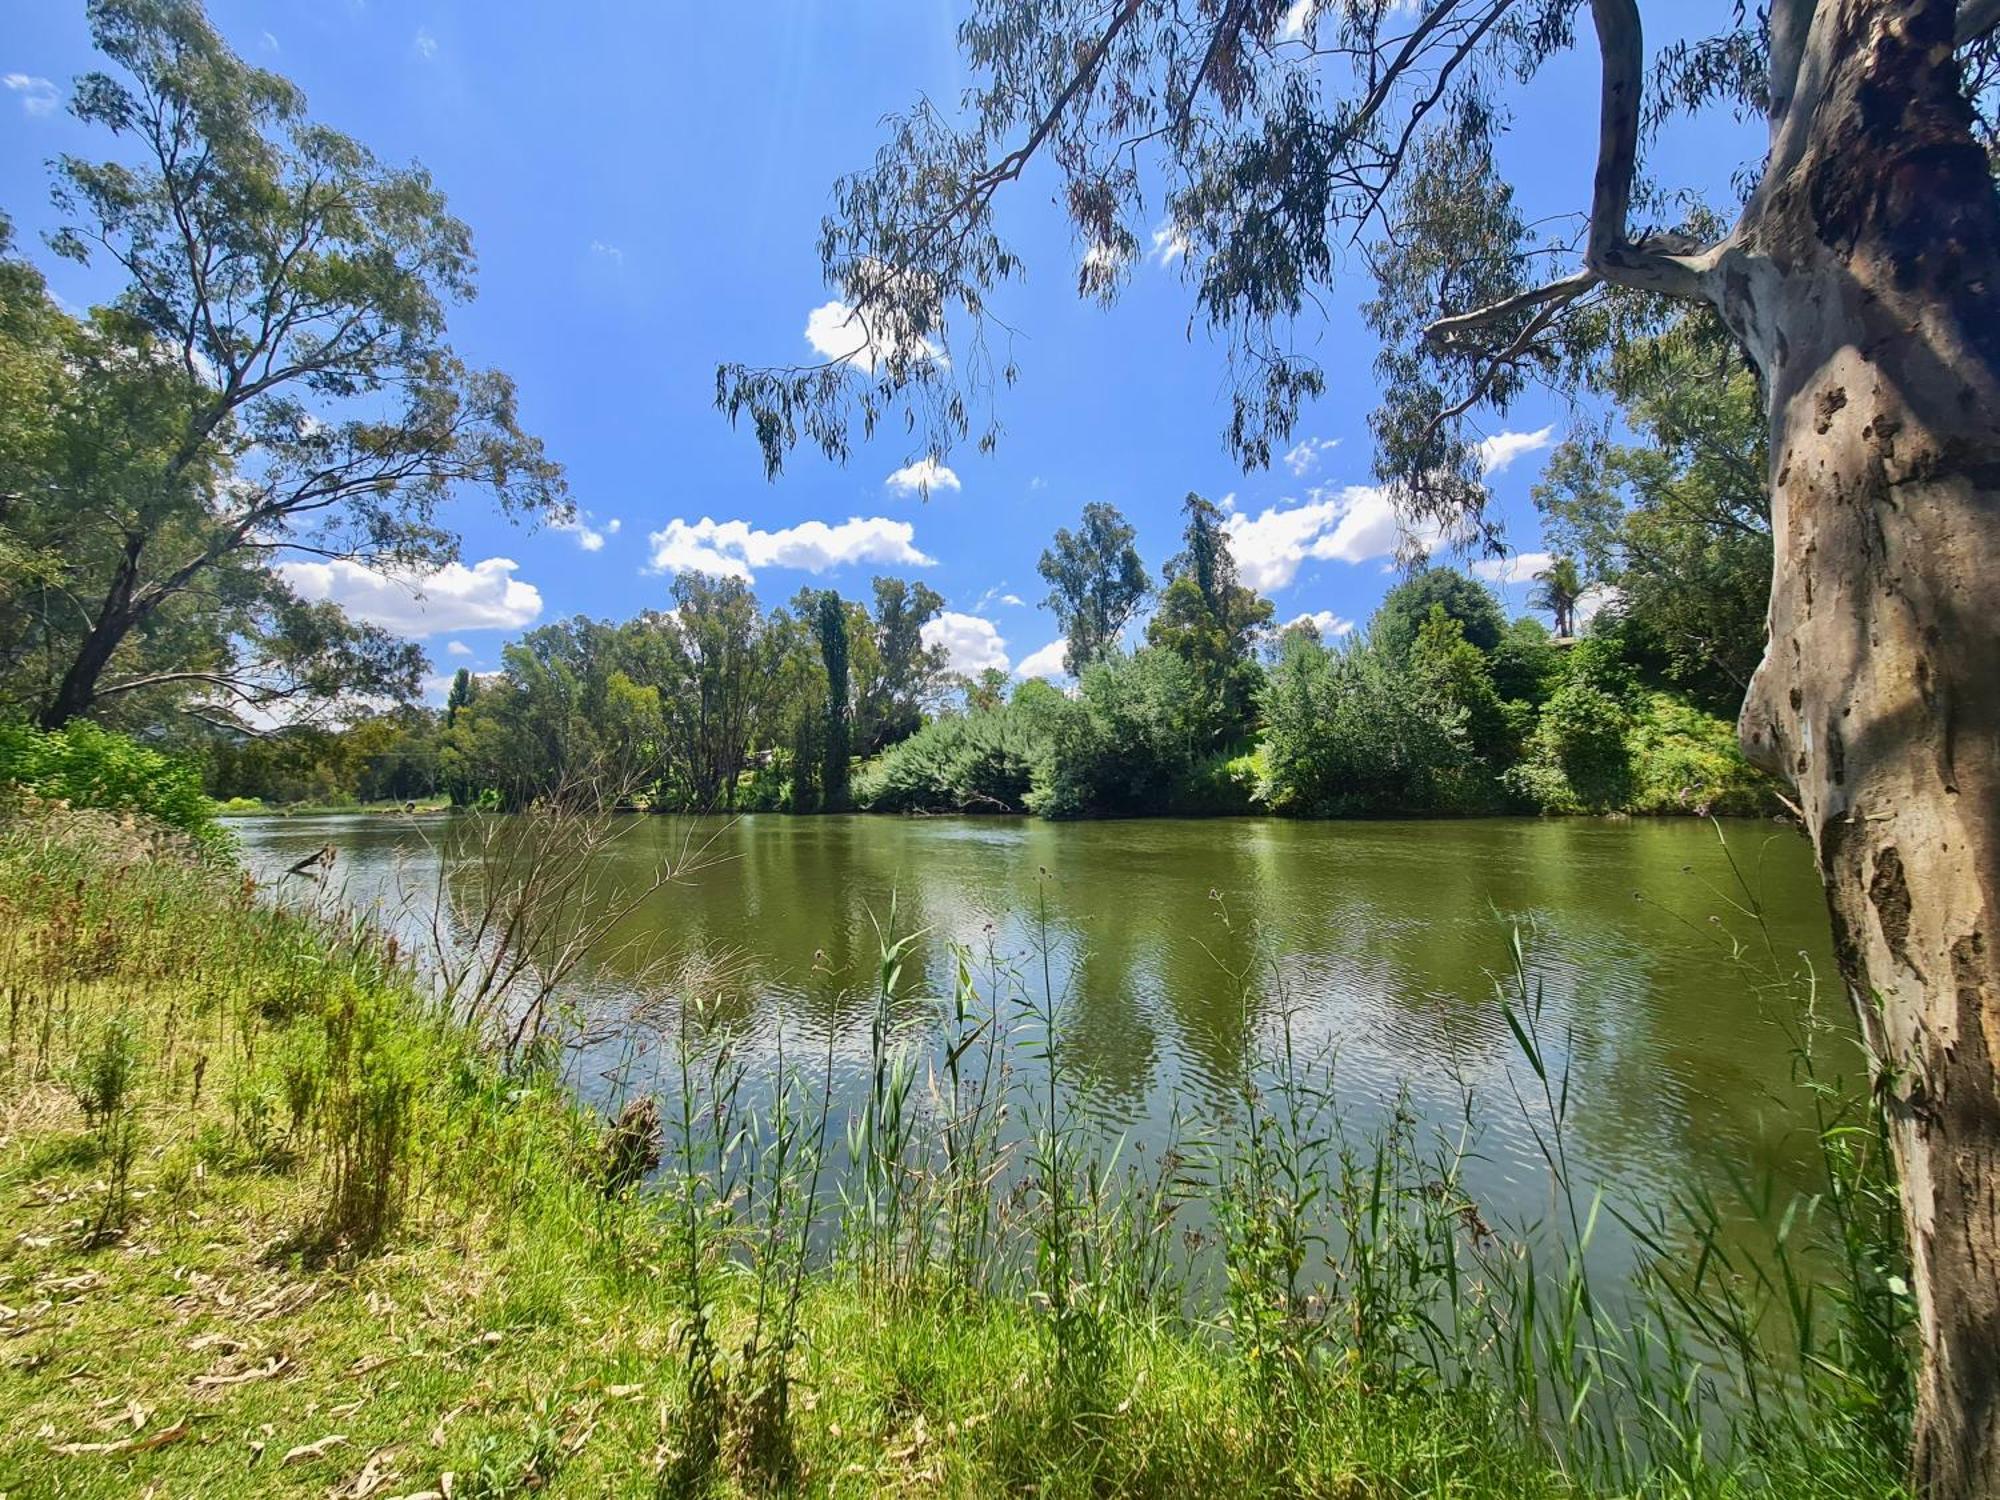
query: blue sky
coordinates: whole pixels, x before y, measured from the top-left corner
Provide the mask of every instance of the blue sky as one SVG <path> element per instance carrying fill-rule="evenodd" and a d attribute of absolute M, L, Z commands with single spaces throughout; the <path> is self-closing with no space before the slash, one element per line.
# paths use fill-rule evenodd
<path fill-rule="evenodd" d="M 948 600 L 948 637 L 962 665 L 1048 666 L 1056 632 L 1034 564 L 1051 533 L 1098 499 L 1123 509 L 1153 570 L 1175 549 L 1179 504 L 1189 488 L 1234 501 L 1246 574 L 1277 601 L 1280 619 L 1364 620 L 1389 585 L 1394 526 L 1369 486 L 1373 342 L 1354 310 L 1369 288 L 1358 258 L 1308 337 L 1329 374 L 1329 392 L 1303 415 L 1294 460 L 1245 476 L 1220 441 L 1228 410 L 1220 349 L 1190 323 L 1182 264 L 1139 263 L 1123 301 L 1109 313 L 1075 298 L 1077 250 L 1050 199 L 1048 180 L 1029 178 L 1006 202 L 1001 225 L 1028 259 L 1028 279 L 1005 299 L 1022 381 L 998 397 L 1004 437 L 992 456 L 959 447 L 926 499 L 892 477 L 927 458 L 892 431 L 857 449 L 845 468 L 801 452 L 768 484 L 749 435 L 731 430 L 711 405 L 717 360 L 783 363 L 812 357 L 808 321 L 833 295 L 819 282 L 814 243 L 833 179 L 873 155 L 881 116 L 923 95 L 950 101 L 969 83 L 953 46 L 958 7 L 947 0 L 780 0 L 761 6 L 664 5 L 642 0 L 503 5 L 432 0 L 210 0 L 210 16 L 239 52 L 298 81 L 316 117 L 356 135 L 387 160 L 424 162 L 475 233 L 481 295 L 452 318 L 452 341 L 470 361 L 506 368 L 519 382 L 524 420 L 566 467 L 582 521 L 571 531 L 517 529 L 468 497 L 449 518 L 464 538 L 462 567 L 429 583 L 424 597 L 352 569 L 305 569 L 296 581 L 422 639 L 438 671 L 496 666 L 501 643 L 527 626 L 581 613 L 619 619 L 664 603 L 671 566 L 691 562 L 748 574 L 773 604 L 809 581 L 861 597 L 875 572 L 923 577 Z M 0 57 L 0 199 L 60 296 L 82 306 L 114 286 L 38 250 L 52 218 L 44 162 L 57 153 L 107 154 L 107 137 L 79 126 L 59 106 L 72 77 L 93 66 L 80 0 L 11 0 Z M 1594 58 L 1578 54 L 1555 64 L 1523 99 L 1502 155 L 1530 216 L 1575 211 L 1585 200 L 1595 139 Z M 1574 414 L 1557 399 L 1533 396 L 1485 428 L 1506 460 L 1490 479 L 1516 549 L 1541 547 L 1528 487 Z M 1721 120 L 1664 141 L 1648 163 L 1659 179 L 1720 198 L 1755 141 Z M 1669 6 L 1677 22 L 1724 20 L 1728 0 Z"/>

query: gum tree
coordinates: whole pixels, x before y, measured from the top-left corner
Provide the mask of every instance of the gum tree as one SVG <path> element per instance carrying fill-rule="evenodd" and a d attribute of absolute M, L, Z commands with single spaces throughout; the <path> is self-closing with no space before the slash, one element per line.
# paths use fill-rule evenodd
<path fill-rule="evenodd" d="M 1991 114 L 2000 0 L 1773 0 L 1712 7 L 1714 30 L 1649 57 L 1635 0 L 978 0 L 959 35 L 975 84 L 956 117 L 924 102 L 894 121 L 874 165 L 840 182 L 820 243 L 825 273 L 852 311 L 853 353 L 811 368 L 719 370 L 718 404 L 753 425 L 770 469 L 801 439 L 837 456 L 885 415 L 906 417 L 939 454 L 956 438 L 996 439 L 989 393 L 1016 372 L 988 350 L 989 299 L 1021 266 L 994 213 L 1001 191 L 1031 173 L 1049 185 L 1076 228 L 1081 293 L 1108 299 L 1152 243 L 1185 265 L 1197 312 L 1227 343 L 1235 393 L 1226 438 L 1243 462 L 1262 465 L 1327 378 L 1296 338 L 1329 294 L 1346 248 L 1363 246 L 1378 286 L 1367 312 L 1383 339 L 1377 461 L 1412 523 L 1478 536 L 1483 491 L 1466 420 L 1506 406 L 1531 382 L 1588 379 L 1606 302 L 1667 298 L 1693 304 L 1724 323 L 1761 380 L 1768 425 L 1774 562 L 1768 647 L 1740 719 L 1748 753 L 1792 782 L 1825 878 L 1843 973 L 1875 1056 L 1903 1183 L 1923 1341 L 1914 1462 L 1918 1484 L 1939 1497 L 2000 1492 L 2000 927 L 2000 602 L 1991 577 L 2000 546 L 2000 223 Z M 1576 185 L 1574 231 L 1551 238 L 1533 229 L 1491 160 L 1508 109 L 1552 57 L 1581 46 L 1599 73 L 1594 170 Z M 1725 228 L 1644 185 L 1643 143 L 1705 109 L 1765 120 L 1768 141 Z M 1645 0 L 1648 16 L 1685 21 L 1689 6 Z"/>
<path fill-rule="evenodd" d="M 79 78 L 70 111 L 119 140 L 118 158 L 54 162 L 54 201 L 68 221 L 49 241 L 60 257 L 114 268 L 123 287 L 89 322 L 95 344 L 116 350 L 81 368 L 97 390 L 145 372 L 144 430 L 105 432 L 89 463 L 51 471 L 5 517 L 20 546 L 61 557 L 61 609 L 38 616 L 32 649 L 57 664 L 36 712 L 54 728 L 120 694 L 165 688 L 203 689 L 228 706 L 347 688 L 412 690 L 420 657 L 295 596 L 272 565 L 285 557 L 351 560 L 420 572 L 454 559 L 457 539 L 437 523 L 441 504 L 460 488 L 488 491 L 510 514 L 556 516 L 567 510 L 560 472 L 518 423 L 514 385 L 504 374 L 467 368 L 445 341 L 445 307 L 473 294 L 471 236 L 422 168 L 386 166 L 357 141 L 309 119 L 302 94 L 284 78 L 242 62 L 213 30 L 196 0 L 91 0 L 92 40 L 116 69 Z M 148 652 L 155 634 L 220 621 L 224 648 Z M 258 631 L 273 650 L 233 650 Z"/>

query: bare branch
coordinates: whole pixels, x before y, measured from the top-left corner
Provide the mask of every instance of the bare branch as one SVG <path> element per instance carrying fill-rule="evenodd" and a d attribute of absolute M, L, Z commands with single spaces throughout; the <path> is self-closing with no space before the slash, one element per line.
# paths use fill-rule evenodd
<path fill-rule="evenodd" d="M 1425 327 L 1425 338 L 1434 345 L 1441 346 L 1464 334 L 1483 330 L 1520 312 L 1551 302 L 1567 303 L 1600 283 L 1603 279 L 1596 271 L 1585 268 L 1561 279 L 1478 309 L 1440 319 Z"/>

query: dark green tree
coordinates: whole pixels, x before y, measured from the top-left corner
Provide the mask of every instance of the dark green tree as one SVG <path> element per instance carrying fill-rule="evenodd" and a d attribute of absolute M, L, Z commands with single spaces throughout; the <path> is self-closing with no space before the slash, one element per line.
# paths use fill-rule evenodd
<path fill-rule="evenodd" d="M 1073 677 L 1117 646 L 1123 630 L 1150 594 L 1144 565 L 1134 544 L 1136 532 L 1112 505 L 1095 502 L 1086 505 L 1077 531 L 1061 528 L 1037 565 L 1050 590 L 1043 604 L 1055 614 L 1066 636 L 1065 668 Z"/>
<path fill-rule="evenodd" d="M 1255 652 L 1274 611 L 1272 603 L 1241 583 L 1220 508 L 1192 491 L 1184 502 L 1183 548 L 1164 567 L 1164 590 L 1146 633 L 1150 646 L 1172 651 L 1194 667 L 1203 690 L 1216 708 L 1220 735 L 1240 735 L 1250 724 L 1262 675 Z"/>
<path fill-rule="evenodd" d="M 1460 625 L 1465 639 L 1482 652 L 1491 652 L 1498 646 L 1507 624 L 1491 588 L 1453 568 L 1425 567 L 1413 573 L 1386 595 L 1370 624 L 1370 639 L 1393 661 L 1406 661 L 1418 634 L 1436 606 Z"/>
<path fill-rule="evenodd" d="M 826 692 L 820 802 L 824 811 L 846 811 L 849 801 L 848 788 L 852 733 L 849 666 L 849 621 L 847 608 L 836 591 L 822 590 L 818 595 L 812 621 L 825 675 Z"/>

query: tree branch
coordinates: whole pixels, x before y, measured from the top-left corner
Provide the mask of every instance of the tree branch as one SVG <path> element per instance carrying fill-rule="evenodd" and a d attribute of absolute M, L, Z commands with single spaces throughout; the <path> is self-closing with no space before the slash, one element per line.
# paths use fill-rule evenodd
<path fill-rule="evenodd" d="M 1463 334 L 1482 330 L 1519 312 L 1555 301 L 1567 302 L 1598 285 L 1602 279 L 1596 271 L 1584 268 L 1558 280 L 1478 309 L 1436 320 L 1424 329 L 1425 339 L 1435 345 L 1442 345 Z"/>
<path fill-rule="evenodd" d="M 2000 0 L 1960 0 L 1954 31 L 1954 47 L 1962 48 L 1982 38 L 2000 25 Z"/>

